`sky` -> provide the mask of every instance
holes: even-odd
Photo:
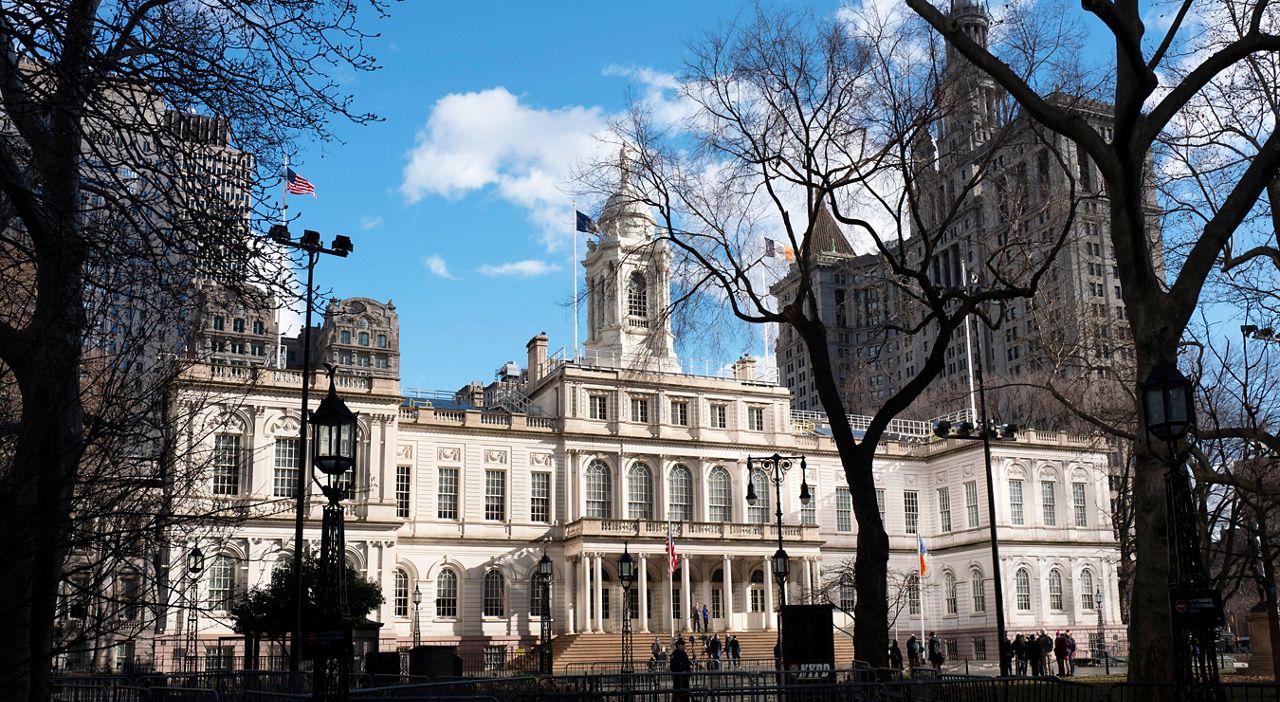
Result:
[[[356,248],[348,259],[324,257],[316,270],[317,287],[339,297],[362,296],[395,303],[400,319],[402,384],[409,388],[453,390],[474,379],[485,381],[508,359],[524,364],[526,342],[540,331],[549,334],[551,350],[572,346],[571,287],[572,198],[568,182],[576,168],[613,150],[598,139],[610,116],[625,109],[629,95],[661,97],[685,59],[688,44],[743,12],[743,3],[723,1],[628,3],[450,3],[415,0],[391,6],[391,18],[368,25],[383,35],[370,45],[383,67],[375,72],[347,77],[346,89],[357,97],[357,106],[384,118],[372,125],[335,124],[340,143],[299,143],[290,166],[316,186],[317,198],[289,196],[292,230],[316,229],[328,242],[334,234],[349,234]],[[776,5],[835,12],[839,3],[777,1]],[[712,361],[729,361],[748,349],[734,347]],[[577,207],[594,215],[601,203],[581,202]]]

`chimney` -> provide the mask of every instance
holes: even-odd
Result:
[[[528,382],[532,384],[539,380],[544,375],[547,359],[548,337],[544,331],[533,337],[527,344],[527,374]]]
[[[755,358],[743,354],[741,358],[734,362],[733,366],[734,378],[740,381],[754,381],[756,378],[755,367],[757,362]]]

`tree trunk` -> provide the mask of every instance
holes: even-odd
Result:
[[[856,589],[854,642],[856,659],[868,663],[876,668],[888,668],[888,606],[887,575],[889,555],[889,541],[880,519],[872,470],[874,447],[869,451],[865,445],[860,446],[845,469],[846,477],[849,481],[851,498],[858,525],[855,577]]]

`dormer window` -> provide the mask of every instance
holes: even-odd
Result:
[[[360,331],[358,335],[358,341],[359,345],[364,346],[369,346],[369,333],[364,331]]]
[[[342,330],[339,334],[339,343],[344,344],[351,344],[351,335],[350,331],[346,330]]]
[[[376,346],[379,348],[387,348],[387,336],[384,334],[378,334],[376,337]]]

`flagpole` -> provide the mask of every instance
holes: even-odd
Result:
[[[577,274],[576,269],[578,256],[577,243],[577,220],[576,199],[572,203],[575,221],[572,231],[573,242],[572,247],[572,259],[569,266],[572,280],[573,302],[572,306],[573,312],[573,352],[572,357],[575,362],[577,361],[579,344],[579,320]]]
[[[974,361],[972,349],[971,315],[966,315],[965,322],[965,333],[967,368],[968,374],[970,421],[976,424],[978,420],[976,401],[976,395],[974,369]],[[967,271],[965,262],[962,258],[961,265],[962,283],[967,287]],[[985,426],[981,430],[986,431]],[[981,362],[980,357],[977,362]]]
[[[276,327],[276,342],[275,346],[276,366],[281,369],[285,366],[282,349],[283,330],[282,325],[282,311],[277,304],[274,315]],[[288,154],[286,153],[283,158],[284,168],[282,175],[282,185],[280,219],[280,224],[287,227],[287,192]]]

